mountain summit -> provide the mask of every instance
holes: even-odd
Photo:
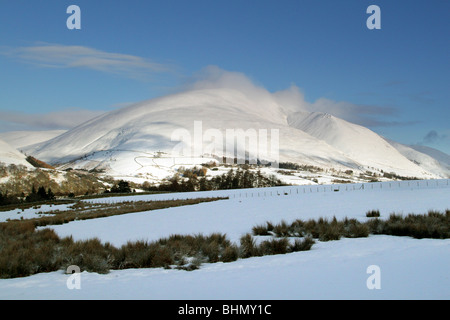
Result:
[[[141,102],[103,114],[50,140],[25,149],[27,153],[54,165],[91,170],[103,170],[108,174],[130,176],[157,176],[177,165],[199,164],[224,157],[236,157],[236,148],[245,148],[243,155],[249,159],[296,163],[340,170],[350,169],[355,171],[375,170],[395,173],[399,175],[423,178],[433,178],[446,177],[448,173],[440,169],[431,170],[411,161],[389,142],[371,130],[327,114],[303,111],[294,112],[292,107],[274,95],[259,96],[246,93],[236,88],[204,88],[191,90]],[[234,150],[226,138],[229,132],[236,133]],[[268,152],[277,147],[276,159]],[[239,134],[244,134],[246,138],[240,141]],[[179,150],[190,151],[184,153]]]

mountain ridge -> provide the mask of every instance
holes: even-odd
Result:
[[[144,101],[100,115],[48,141],[26,148],[26,152],[48,163],[88,169],[100,168],[106,172],[125,175],[153,175],[155,168],[173,168],[176,161],[164,163],[160,155],[165,154],[164,159],[177,159],[173,153],[177,146],[183,145],[184,150],[194,150],[191,154],[192,164],[206,162],[212,158],[204,154],[195,154],[196,147],[194,139],[196,122],[201,122],[203,146],[212,145],[205,138],[205,132],[220,131],[225,138],[227,129],[256,130],[279,130],[279,162],[292,162],[329,168],[359,170],[363,172],[369,168],[379,171],[392,172],[404,176],[423,178],[437,178],[448,177],[448,172],[439,167],[430,171],[407,158],[385,139],[369,129],[346,121],[331,115],[315,112],[302,111],[294,112],[274,97],[269,95],[261,99],[235,89],[220,88],[190,90]],[[184,130],[190,134],[190,140],[174,141],[172,136],[176,130]],[[219,158],[224,156],[232,157],[236,154],[227,154],[224,142],[217,144],[223,148],[214,155]],[[246,151],[249,158],[258,158],[247,146]],[[140,164],[135,159],[140,158]]]

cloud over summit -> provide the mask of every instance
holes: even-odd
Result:
[[[306,101],[305,96],[300,87],[294,84],[284,90],[277,91],[272,93],[262,86],[256,83],[244,73],[224,70],[217,66],[208,66],[193,75],[182,88],[182,90],[187,90],[224,88],[237,90],[246,95],[248,98],[258,102],[271,101],[275,102],[282,106],[287,113],[292,113],[302,111],[328,113],[341,118],[350,122],[365,126],[372,127],[402,125],[399,122],[386,120],[387,118],[395,116],[397,111],[392,107],[356,104],[344,101],[335,101],[324,97],[320,98],[313,102]]]

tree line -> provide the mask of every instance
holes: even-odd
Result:
[[[186,170],[181,174],[177,173],[166,182],[159,185],[155,185],[143,184],[143,188],[148,191],[182,192],[197,191],[223,190],[230,189],[253,188],[258,188],[284,185],[281,180],[277,179],[274,175],[268,176],[264,176],[259,170],[255,172],[247,169],[242,169],[238,168],[237,170],[230,169],[227,173],[215,176],[209,179],[203,174],[198,175],[199,171],[195,169]]]
[[[26,196],[22,193],[21,197],[10,195],[9,196],[7,192],[5,193],[0,192],[0,206],[5,205],[16,204],[25,202],[30,203],[30,202],[49,201],[54,200],[55,196],[50,187],[46,190],[42,185],[37,190],[33,185],[31,192]]]

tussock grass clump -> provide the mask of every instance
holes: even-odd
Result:
[[[351,219],[345,218],[343,222],[343,236],[347,238],[353,238],[368,237],[370,233],[370,230],[367,224],[359,222],[357,219]]]
[[[120,248],[115,256],[116,260],[114,265],[115,269],[138,268],[158,268],[156,267],[170,268],[173,266],[180,269],[191,270],[197,269],[200,264],[206,262],[212,263],[221,261],[226,262],[230,262],[237,259],[236,250],[224,234],[214,233],[208,236],[200,234],[196,235],[173,235],[150,243],[145,241],[130,242]]]
[[[252,228],[252,233],[255,235],[263,236],[267,236],[271,235],[273,230],[273,226],[272,225],[270,229],[269,226],[270,222],[267,222],[267,226],[265,225],[257,225]]]
[[[221,260],[224,262],[231,262],[236,261],[239,257],[239,247],[236,245],[230,245],[225,248],[222,253]]]
[[[306,251],[310,250],[313,245],[315,242],[313,238],[309,237],[306,237],[301,240],[299,239],[295,239],[294,244],[290,245],[289,248],[291,252]]]
[[[326,241],[339,240],[343,235],[343,228],[342,223],[339,223],[335,217],[330,221],[321,217],[317,221],[313,220],[309,220],[305,225],[307,229],[307,232],[311,234],[313,238],[317,238],[321,241]]]
[[[278,238],[273,238],[263,241],[258,245],[254,239],[251,234],[246,234],[240,238],[240,252],[241,258],[246,258],[258,256],[270,255],[283,254],[300,251],[305,251],[310,250],[312,246],[315,242],[311,237],[306,237],[302,239],[297,238],[292,245],[288,237]]]
[[[115,247],[108,243],[104,244],[97,238],[79,241],[75,241],[70,237],[63,239],[63,245],[59,248],[53,248],[58,252],[59,259],[63,261],[59,268],[67,269],[68,266],[73,265],[77,265],[84,271],[101,273],[102,274],[108,273],[113,264],[114,256],[117,252]]]
[[[240,256],[243,258],[247,258],[257,256],[261,256],[261,254],[254,238],[249,234],[246,234],[240,238]]]
[[[252,229],[253,235],[263,236],[266,235],[273,235],[277,237],[305,237],[307,236],[324,241],[338,240],[342,237],[356,238],[357,237],[367,237],[369,234],[369,228],[365,225],[355,219],[349,219],[347,218],[342,221],[338,221],[335,217],[331,220],[320,218],[317,221],[312,219],[305,221],[298,219],[289,224],[285,221],[282,221],[278,224],[274,225],[271,223],[267,222],[267,226],[261,225],[256,226]]]
[[[273,227],[273,233],[278,237],[287,237],[291,236],[291,232],[290,227],[286,221],[282,220],[281,222]]]
[[[380,217],[380,211],[378,210],[371,210],[366,213],[366,217]]]
[[[289,250],[289,240],[286,238],[281,238],[279,239],[275,238],[271,238],[273,239],[263,241],[259,246],[258,251],[263,255],[265,255],[286,254]]]
[[[4,224],[0,224],[0,278],[21,277],[40,272],[45,272],[54,271],[61,262],[54,249],[59,246],[60,240],[53,230],[45,229],[34,232],[34,226],[29,223],[18,223]]]
[[[129,242],[120,248],[114,258],[114,269],[143,268],[153,268],[162,267],[167,268],[174,263],[175,259],[169,248],[156,242],[150,243],[146,241],[137,241],[135,242]]]
[[[445,213],[434,211],[430,211],[426,214],[419,215],[415,214],[409,214],[405,216],[397,214],[391,214],[387,220],[376,219],[368,222],[367,224],[370,229],[371,233],[378,234],[384,234],[398,236],[410,236],[419,239],[424,238],[445,239],[450,238],[450,210],[446,210]]]

